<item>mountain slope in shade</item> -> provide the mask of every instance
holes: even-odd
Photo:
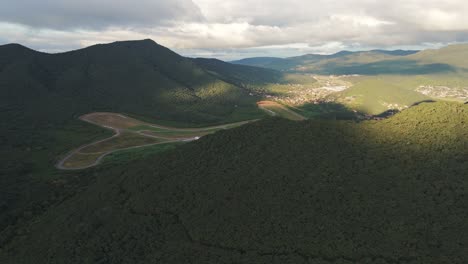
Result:
[[[257,67],[227,63],[220,60],[214,59],[210,59],[198,58],[193,60],[197,65],[205,69],[219,78],[227,82],[235,85],[241,87],[251,87],[254,85],[259,85],[273,83],[280,83],[285,82],[285,78],[284,74],[278,71],[274,70]]]
[[[468,62],[466,59],[468,55],[468,44],[459,44],[457,45],[451,45],[443,48],[437,49],[425,50],[408,57],[411,59],[428,63],[443,63],[454,66],[461,69],[466,71],[468,67]]]
[[[237,64],[269,68],[283,71],[296,72],[312,72],[308,69],[314,66],[332,63],[338,64],[357,59],[361,61],[369,62],[394,57],[405,56],[417,53],[419,51],[405,50],[396,50],[392,51],[382,50],[373,50],[369,51],[359,51],[355,52],[347,51],[341,51],[331,55],[309,54],[293,57],[285,58],[261,57],[248,58],[231,62]],[[317,74],[320,72],[314,72]]]
[[[263,67],[268,68],[268,65],[280,64],[281,63],[287,62],[287,59],[272,57],[253,57],[251,58],[247,58],[239,60],[231,61],[231,63],[236,64],[252,66]]]
[[[33,214],[41,212],[44,206],[58,201],[80,186],[86,177],[71,177],[55,170],[54,164],[69,151],[86,143],[109,137],[112,132],[80,121],[77,117],[92,112],[114,112],[121,113],[147,121],[172,126],[201,126],[261,118],[266,115],[256,105],[258,98],[243,87],[224,81],[227,77],[216,74],[150,40],[137,41],[126,41],[94,46],[74,51],[56,54],[41,53],[16,44],[0,45],[0,132],[2,164],[0,168],[0,230],[8,229],[24,217],[24,213]],[[263,80],[269,79],[265,71],[275,79],[279,72],[259,69]],[[58,186],[54,183],[57,178],[68,183]],[[249,73],[252,68],[247,71],[237,66],[236,71]],[[254,79],[241,82],[248,83],[258,81]],[[237,74],[224,71],[225,75]]]
[[[68,119],[71,115],[66,109],[69,105],[74,108],[74,114],[103,109],[157,117],[164,119],[180,119],[191,122],[218,122],[229,117],[236,110],[235,105],[253,103],[244,100],[246,91],[225,82],[208,73],[189,59],[182,57],[150,40],[132,41],[93,46],[85,49],[59,54],[46,54],[33,51],[13,45],[0,47],[0,84],[2,96],[1,105],[8,108],[27,108],[26,113],[31,112],[39,116],[41,111],[44,111],[44,117],[60,109]]]
[[[97,175],[96,183],[67,201],[51,208],[42,216],[25,223],[23,230],[0,251],[0,263],[292,263],[365,263],[440,264],[463,263],[468,257],[466,249],[468,228],[467,195],[468,106],[456,103],[424,103],[380,122],[323,122],[316,121],[294,122],[279,119],[267,120],[208,136],[170,152],[119,167],[103,167],[88,172]]]

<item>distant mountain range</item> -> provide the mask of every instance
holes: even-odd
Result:
[[[358,51],[354,52],[348,51],[341,51],[330,55],[310,54],[299,56],[286,58],[268,57],[259,57],[247,58],[239,60],[231,61],[231,63],[245,65],[269,68],[286,71],[284,70],[292,71],[296,68],[304,65],[311,64],[334,59],[342,59],[347,60],[354,57],[372,57],[382,59],[392,56],[405,56],[417,53],[417,50],[372,50],[370,51]]]
[[[468,51],[468,45],[462,45],[449,46],[438,50],[412,51],[398,50],[392,51],[378,50],[353,52],[347,51],[343,51],[330,55],[322,55],[310,54],[296,57],[284,58],[263,57],[255,58],[249,58],[231,62],[237,64],[269,68],[285,72],[323,74],[351,74],[374,75],[382,74],[421,75],[444,73],[448,73],[460,70],[468,66],[468,63],[463,59],[463,55]]]
[[[468,57],[468,45],[454,45],[435,50],[413,51],[398,50],[394,51],[375,50],[354,52],[344,51],[329,55],[321,55],[311,54],[288,58],[250,58],[232,62],[233,63],[274,69],[286,73],[314,75],[333,75],[344,76],[348,82],[352,83],[351,87],[345,91],[334,94],[327,99],[365,113],[379,114],[389,108],[394,107],[401,109],[408,107],[417,102],[432,99],[446,99],[464,101],[468,101],[468,61],[464,58]]]

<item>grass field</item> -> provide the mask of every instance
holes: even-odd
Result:
[[[123,149],[136,146],[150,145],[151,144],[161,143],[165,141],[164,139],[155,138],[151,137],[144,137],[139,134],[125,131],[126,132],[122,132],[117,136],[104,141],[98,142],[100,143],[93,144],[81,149],[79,153],[88,154],[101,154],[119,149]]]
[[[299,114],[293,111],[285,106],[273,101],[261,101],[257,103],[259,108],[265,111],[271,115],[274,116],[279,116],[288,119],[292,120],[297,121],[305,120],[306,118]]]
[[[68,158],[63,164],[62,166],[65,168],[69,169],[78,168],[87,168],[93,165],[93,164],[104,154],[100,152],[98,153],[82,153],[78,152]]]

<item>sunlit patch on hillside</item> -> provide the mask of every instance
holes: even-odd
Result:
[[[236,127],[251,122],[247,121],[203,128],[177,128],[158,125],[145,122],[117,113],[104,113],[93,113],[81,116],[80,119],[87,122],[112,130],[116,133],[112,137],[87,144],[72,151],[59,161],[57,168],[65,170],[73,170],[89,168],[98,165],[104,157],[114,152],[152,146],[162,144],[171,144],[181,142],[188,142],[196,140],[203,136],[214,133],[217,131]]]

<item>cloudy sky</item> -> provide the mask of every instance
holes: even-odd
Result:
[[[80,48],[94,44],[114,41],[150,38],[186,56],[215,57],[226,60],[256,56],[277,56],[282,57],[313,53],[332,53],[341,50],[360,50],[377,48],[388,49],[416,49],[438,47],[449,44],[468,41],[468,1],[462,0],[314,0],[122,0],[0,0],[0,44],[15,42],[45,52],[59,52]]]

